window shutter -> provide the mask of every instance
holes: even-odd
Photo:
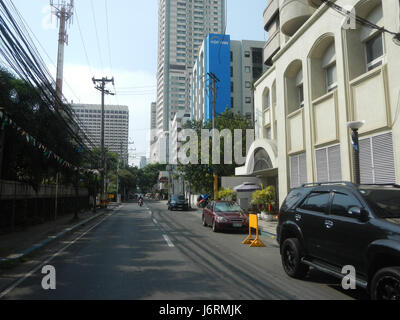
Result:
[[[374,184],[373,171],[371,145],[371,140],[372,139],[368,138],[359,141],[360,153],[360,168],[361,184]]]
[[[290,186],[291,188],[295,188],[299,186],[299,181],[298,174],[299,170],[298,157],[296,156],[292,156],[294,157],[290,157]]]
[[[316,151],[316,164],[317,178],[317,182],[321,183],[330,181],[329,180],[328,171],[328,165],[326,149],[321,149]]]
[[[306,153],[303,153],[299,155],[299,177],[300,185],[306,184],[307,182],[307,166],[306,157]]]
[[[373,156],[374,171],[375,181],[376,184],[387,184],[396,182],[395,176],[395,172],[394,155],[393,146],[392,133],[389,133],[377,136],[372,138]]]
[[[329,169],[329,180],[332,182],[338,181],[342,181],[342,173],[341,162],[340,145],[336,145],[327,149],[328,154],[329,164],[328,163]]]
[[[383,134],[360,140],[360,159],[361,181],[362,184],[388,184],[396,182],[394,157],[392,133],[391,132]]]
[[[328,182],[341,181],[342,179],[341,164],[340,145],[336,145],[334,146],[322,149],[316,151],[316,161],[317,181],[318,183]]]
[[[290,157],[290,188],[295,188],[300,186],[303,184],[307,183],[307,172],[306,155],[307,154],[303,153],[298,155]]]

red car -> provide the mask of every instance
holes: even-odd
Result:
[[[221,230],[235,230],[248,231],[249,221],[248,214],[244,213],[240,206],[233,202],[227,201],[211,201],[203,211],[202,218],[203,226],[211,226],[214,232],[217,232]]]

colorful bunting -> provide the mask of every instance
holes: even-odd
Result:
[[[95,170],[91,169],[82,168],[74,166],[57,155],[53,152],[47,149],[47,147],[20,127],[7,115],[2,111],[0,111],[0,124],[3,124],[5,126],[9,125],[13,127],[23,137],[25,136],[27,143],[31,144],[38,149],[43,151],[44,156],[48,159],[52,157],[62,166],[72,169],[76,172],[88,174],[93,174],[97,175],[100,172],[104,171],[104,169]],[[77,151],[79,153],[83,152],[83,148],[84,147],[80,146]]]

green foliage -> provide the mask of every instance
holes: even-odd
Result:
[[[213,173],[215,172],[219,177],[224,176],[234,176],[236,167],[239,167],[232,158],[232,164],[224,164],[224,153],[225,141],[221,137],[220,148],[221,152],[220,165],[212,165],[212,152],[213,148],[212,143],[212,137],[209,141],[210,160],[209,164],[197,164],[179,165],[178,170],[184,173],[185,179],[191,183],[193,192],[213,194]],[[255,128],[250,119],[230,110],[227,110],[216,118],[216,128],[221,132],[226,129],[230,130],[232,133],[232,137],[234,137],[234,130],[238,129],[242,129],[242,154],[246,155],[246,130]],[[201,162],[201,130],[204,129],[212,130],[212,122],[205,123],[193,120],[186,123],[184,127],[186,129],[192,129],[197,133],[198,139],[198,158]],[[230,149],[234,150],[233,144]],[[232,155],[234,154],[232,150]]]
[[[0,69],[0,104],[17,125],[25,130],[52,151],[67,161],[78,167],[90,161],[88,152],[77,152],[79,148],[67,126],[74,126],[66,120],[56,115],[51,106],[41,95],[40,90],[17,78],[6,70]],[[56,172],[60,173],[59,184],[73,184],[77,186],[80,182],[84,184],[85,177],[80,181],[74,171],[64,167],[58,162],[52,158],[48,159],[41,150],[26,142],[26,138],[10,126],[5,126],[5,146],[2,173],[2,179],[25,182],[36,188],[41,184],[55,183]]]
[[[221,189],[218,194],[218,198],[222,200],[229,201],[236,201],[237,199],[237,192],[229,188],[225,188],[227,189]]]
[[[268,186],[268,187],[262,190],[258,190],[253,193],[252,195],[252,199],[251,204],[253,204],[261,207],[262,210],[266,212],[267,210],[267,206],[270,205],[275,205],[276,193],[275,187],[273,186]]]

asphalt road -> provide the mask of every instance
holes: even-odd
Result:
[[[296,299],[311,300],[334,300],[365,299],[367,295],[361,290],[347,292],[341,289],[339,281],[316,271],[311,271],[308,279],[301,281],[288,278],[282,268],[277,243],[270,238],[262,237],[267,248],[250,248],[240,243],[247,236],[242,233],[213,233],[211,229],[202,226],[200,213],[196,212],[167,211],[165,202],[146,202],[144,207],[140,208],[136,203],[125,204],[113,213],[106,216],[95,224],[80,231],[61,241],[58,249],[42,257],[35,269],[32,264],[30,273],[21,269],[13,276],[18,281],[12,286],[0,287],[0,299],[46,299],[111,300],[115,299],[132,300],[288,300]],[[39,267],[42,263],[54,266],[56,271],[56,290],[43,290],[42,285],[43,275]]]

